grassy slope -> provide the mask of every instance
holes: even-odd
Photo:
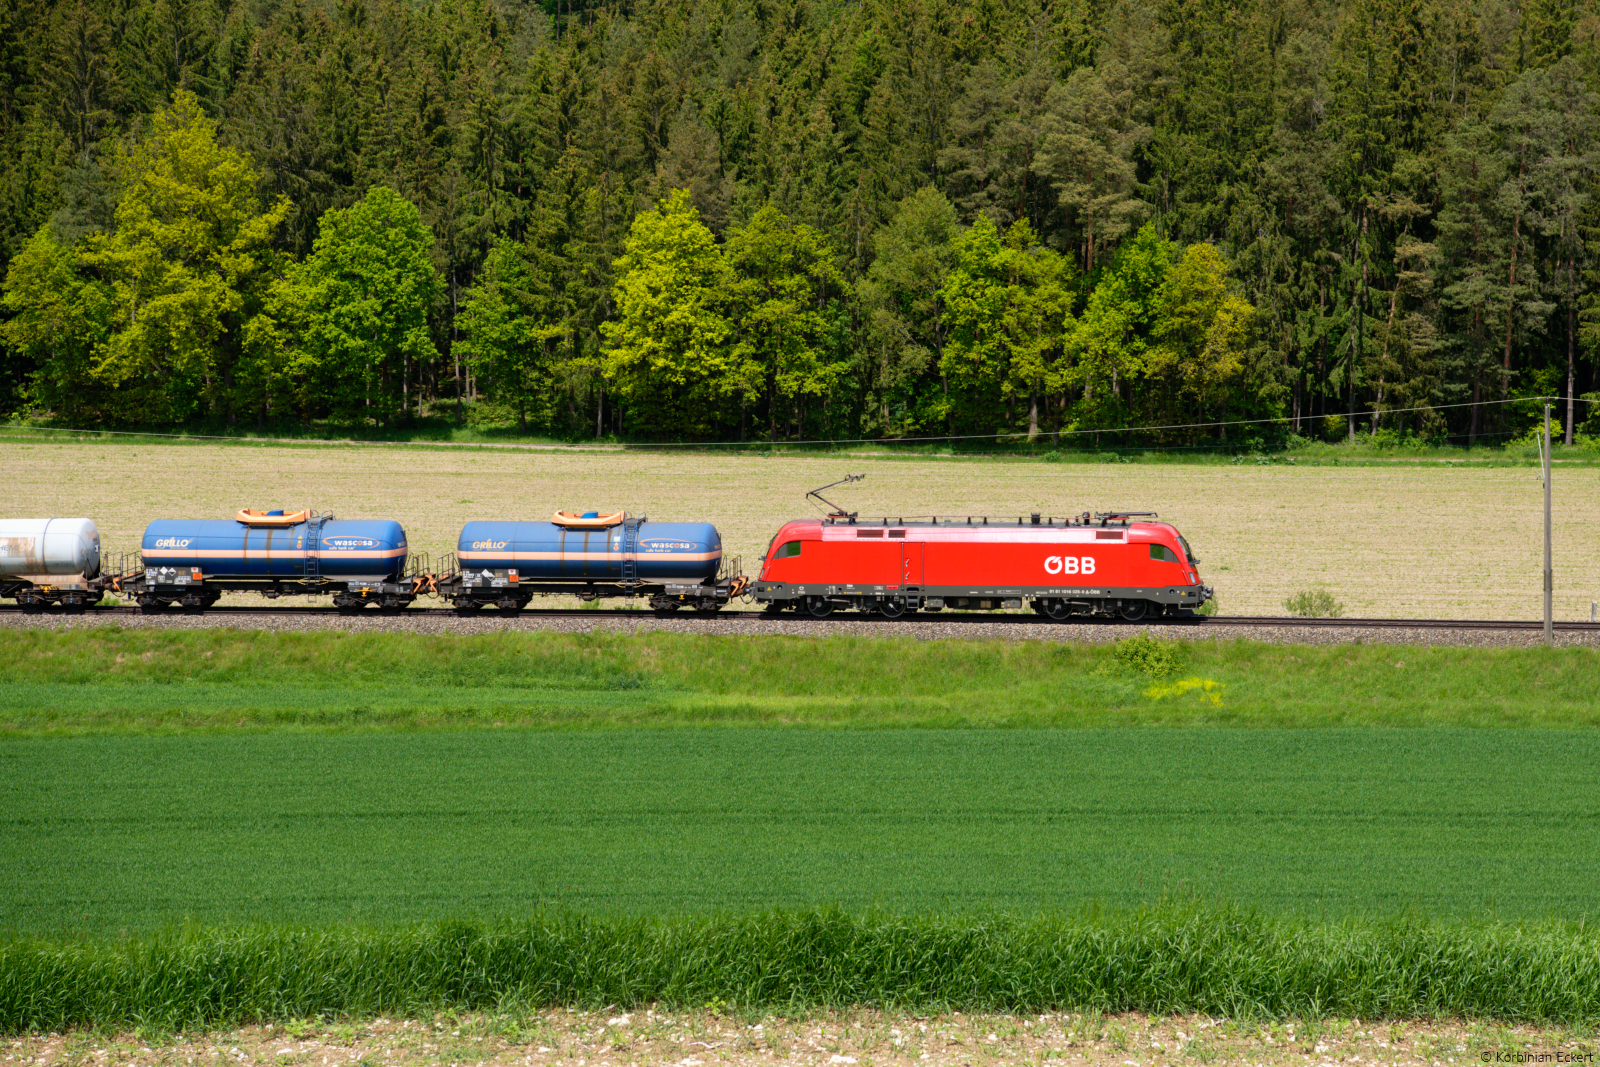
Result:
[[[803,723],[864,726],[1352,725],[1589,727],[1600,723],[1599,668],[1593,651],[1352,646],[1307,647],[1205,641],[1168,646],[1174,658],[1161,678],[1132,670],[1110,646],[1056,643],[509,633],[468,637],[215,630],[180,632],[104,629],[67,632],[0,631],[0,733],[22,734],[295,725],[329,728],[482,724],[647,725],[702,723]]]
[[[66,943],[0,939],[0,1032],[57,1031],[94,1024],[141,1028],[138,1037],[259,1020],[391,1016],[490,1010],[514,1019],[529,1008],[560,1004],[613,1010],[648,1005],[746,1016],[863,1004],[894,1009],[1030,1012],[1046,1009],[1302,1017],[1307,1056],[1322,1018],[1484,1017],[1589,1023],[1600,1016],[1600,938],[1571,924],[1444,926],[1414,921],[1311,923],[1267,919],[1235,908],[1178,906],[1106,915],[1089,912],[1031,918],[852,915],[833,909],[642,920],[551,914],[485,926],[462,921],[384,929],[191,928],[138,939],[104,938]],[[1183,1051],[1209,1062],[1205,1047]]]
[[[1600,895],[1600,795],[1588,787],[1600,758],[1600,735],[1591,731],[1123,728],[1075,730],[494,730],[37,738],[0,740],[0,927],[41,932],[155,928],[175,918],[309,922],[524,915],[539,905],[648,914],[832,903],[958,913],[991,907],[1032,913],[1096,902],[1118,909],[1176,893],[1257,905],[1272,913],[1593,918]]]

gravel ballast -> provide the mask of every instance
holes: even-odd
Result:
[[[822,620],[785,616],[774,618],[671,616],[663,618],[642,611],[635,617],[606,614],[588,618],[576,615],[527,613],[506,620],[490,613],[468,618],[422,613],[352,617],[265,611],[257,614],[147,616],[129,613],[79,615],[0,613],[0,630],[41,628],[63,630],[113,626],[128,629],[175,629],[233,628],[239,630],[306,631],[332,630],[359,633],[483,634],[511,631],[575,633],[664,633],[755,636],[912,638],[922,640],[1112,642],[1140,633],[1171,640],[1245,641],[1293,645],[1378,644],[1478,647],[1535,647],[1544,641],[1540,630],[1443,629],[1439,628],[1221,625],[1205,623],[1178,626],[1105,623],[966,622],[927,620],[861,620],[839,617]],[[1564,647],[1600,647],[1600,632],[1555,632],[1555,644]]]

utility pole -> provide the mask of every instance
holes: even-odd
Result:
[[[1547,400],[1544,406],[1543,444],[1544,536],[1544,566],[1543,577],[1544,599],[1544,639],[1547,646],[1553,645],[1553,579],[1551,533],[1551,405]]]

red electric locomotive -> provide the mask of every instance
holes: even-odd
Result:
[[[790,521],[780,529],[770,545],[752,593],[769,610],[793,608],[821,618],[840,607],[897,617],[908,611],[1021,609],[1024,605],[1055,620],[1079,614],[1115,615],[1131,621],[1159,614],[1190,615],[1213,595],[1197,573],[1198,562],[1177,530],[1151,513],[1107,512],[1066,518],[1035,515],[1013,518],[950,517],[864,519],[838,511],[824,518]]]

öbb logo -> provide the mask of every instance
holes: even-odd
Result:
[[[472,543],[472,550],[502,550],[506,548],[508,542],[502,541],[476,541]]]
[[[159,548],[185,548],[190,544],[192,539],[165,538],[156,540],[154,547]]]
[[[1094,574],[1096,567],[1095,558],[1091,556],[1080,557],[1072,556],[1059,557],[1053,556],[1047,558],[1044,562],[1044,569],[1050,574],[1080,574],[1087,575]]]

